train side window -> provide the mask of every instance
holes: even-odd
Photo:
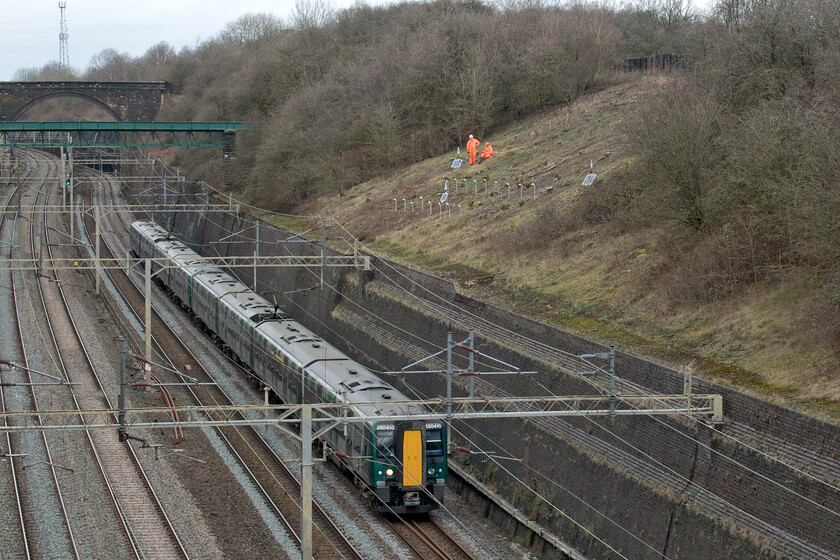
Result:
[[[363,435],[364,433],[362,448],[362,455],[366,457],[371,457],[371,443],[373,435],[370,425],[364,424],[362,430]]]
[[[363,431],[358,423],[355,422],[353,430],[353,446],[359,456],[361,453],[361,446],[363,438],[362,435]]]
[[[442,431],[438,429],[436,430],[427,430],[426,439],[427,456],[443,456],[444,453],[442,437]]]

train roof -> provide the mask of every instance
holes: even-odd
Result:
[[[375,418],[379,416],[385,421],[389,415],[424,412],[424,407],[390,404],[394,402],[409,400],[408,397],[302,325],[276,309],[272,304],[225,271],[209,262],[182,242],[172,238],[170,233],[158,225],[148,220],[140,220],[132,223],[132,227],[158,245],[163,253],[177,262],[180,268],[193,277],[193,282],[202,285],[236,313],[255,323],[255,329],[280,351],[293,357],[301,367],[307,370],[335,394],[342,398],[361,414]]]
[[[131,227],[149,238],[154,242],[171,238],[170,232],[153,222],[148,220],[139,220],[132,223]]]
[[[226,295],[222,296],[221,303],[227,306],[237,314],[254,323],[259,323],[263,321],[267,318],[277,317],[274,311],[274,306],[242,284],[239,284],[245,289],[238,291],[230,291]]]
[[[408,397],[355,361],[302,325],[292,320],[273,320],[262,323],[257,328],[270,342],[278,346],[280,350],[294,357],[298,364],[316,378],[334,393],[359,410],[361,414],[373,417],[407,413],[405,405],[388,404],[392,402],[408,400]],[[421,412],[422,408],[414,407],[413,412]]]
[[[191,275],[197,272],[214,266],[179,239],[173,238],[169,232],[157,224],[147,220],[139,220],[132,223],[132,227],[158,246],[163,253],[177,262],[180,267],[184,269]]]

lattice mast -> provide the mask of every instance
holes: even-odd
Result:
[[[65,11],[66,9],[66,1],[58,3],[60,10],[60,32],[59,37],[60,41],[59,64],[61,68],[69,68],[70,66],[69,60],[68,39],[68,35]]]

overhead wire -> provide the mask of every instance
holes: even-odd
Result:
[[[457,432],[464,440],[477,449],[498,467],[505,471],[506,473],[553,509],[559,513],[565,518],[581,528],[588,534],[605,546],[622,557],[627,558],[601,539],[590,530],[580,524],[540,493],[532,488],[516,474],[506,467],[493,455],[485,452],[480,446],[461,431],[452,426],[453,431]],[[573,498],[620,530],[628,535],[666,560],[671,560],[668,556],[658,551],[649,544],[619,523],[555,480],[541,473],[523,461],[522,466],[564,491]],[[493,442],[498,448],[510,456],[515,456],[497,442]],[[488,436],[476,430],[484,437],[492,441]]]
[[[385,261],[384,262],[393,270],[398,274],[402,276],[427,293],[439,299],[446,305],[454,307],[461,312],[469,315],[482,322],[486,322],[486,320],[474,314],[468,310],[462,309],[454,305],[446,299],[439,296],[433,292],[429,290],[423,286],[415,282],[400,271],[396,269]],[[804,476],[811,478],[832,488],[836,488],[834,486],[811,475],[791,465],[789,465],[783,461],[775,457],[764,454],[758,450],[736,438],[735,437],[716,430],[716,432],[729,438],[734,441],[739,443],[762,454],[768,458],[777,461],[786,466],[798,472]],[[711,450],[725,457],[730,461],[738,465],[751,471],[772,483],[778,484],[778,483],[754,471],[747,466],[721,453],[716,450]],[[669,427],[669,428],[686,437],[688,437],[699,444],[703,444],[702,443],[686,434],[669,425],[660,419],[655,419],[659,422]],[[828,511],[836,515],[837,513],[816,502],[815,502],[804,496],[794,491],[793,493],[798,496],[807,500],[811,501],[813,504],[826,509]],[[409,333],[395,325],[391,325],[399,329],[402,333],[408,334],[415,338],[419,340],[424,340],[420,337],[418,337],[412,333]],[[410,292],[406,290],[404,290],[405,293],[421,302],[422,304],[423,300]],[[554,349],[555,351],[559,351],[564,353],[568,356],[576,358],[578,357],[574,355],[563,351],[558,349]],[[604,390],[599,386],[597,384],[591,383],[592,386],[596,388],[601,392]],[[685,416],[695,422],[699,422],[698,419],[686,414]],[[362,306],[355,302],[353,302],[355,305],[364,310]],[[338,225],[345,231],[347,230],[340,224]],[[387,274],[380,270],[380,273],[387,276]],[[335,333],[334,329],[330,329],[331,332]],[[783,488],[787,489],[788,488],[780,485]],[[640,452],[644,454],[641,450],[637,450]],[[507,329],[504,329],[510,332],[512,332]],[[310,271],[311,274],[315,272]],[[366,313],[370,311],[365,310]],[[516,334],[515,332],[510,334]],[[610,433],[607,429],[607,433]],[[311,316],[314,318],[314,315]],[[704,489],[702,490],[709,491]],[[600,428],[604,429],[603,427]]]
[[[778,462],[784,465],[798,473],[814,480],[833,489],[838,489],[837,487],[802,470],[781,460],[777,457],[774,457],[767,454],[734,437],[719,430],[715,430],[715,432],[743,445],[754,451],[761,454],[767,458]],[[430,290],[415,282],[410,278],[394,267],[389,265],[391,269],[417,286],[422,289],[427,293],[436,297],[442,301],[445,305],[451,305],[451,302],[439,296]],[[824,508],[826,507],[796,492],[789,488],[779,484],[771,479],[761,474],[756,472],[757,475],[770,482],[778,485],[782,488],[810,501],[820,507]],[[737,464],[748,470],[754,471],[745,465],[731,458],[717,450],[712,449],[713,452],[719,455],[728,458],[726,459]],[[468,310],[466,310],[457,306],[453,306],[461,312],[465,313],[482,322],[486,322],[486,320],[474,314]],[[423,339],[392,323],[388,323],[391,327],[396,328],[402,332],[419,340]],[[689,435],[679,431],[668,425],[669,428],[673,429],[685,437],[688,437],[695,441],[699,441]],[[408,291],[404,290],[405,293],[422,303],[423,300]],[[596,389],[603,394],[605,389],[594,383],[589,383]],[[692,416],[685,414],[684,416],[694,422],[699,422],[699,420]],[[571,357],[577,358],[577,356],[560,350],[562,352]],[[335,222],[346,232],[346,228],[338,222]],[[667,426],[668,424],[658,418],[657,421]],[[373,267],[385,276],[384,271],[379,270],[377,267]],[[217,222],[213,223],[219,227],[224,227]],[[233,231],[228,228],[223,228],[230,233]],[[829,512],[836,514],[833,510],[826,508]],[[365,309],[354,302],[352,302],[361,309]],[[621,379],[620,376],[616,376],[617,381]],[[330,331],[336,334],[334,330],[330,328]],[[512,334],[516,334],[518,333],[513,333],[507,329]],[[219,254],[217,248],[216,250],[217,254]],[[590,381],[585,378],[584,378],[585,381]],[[702,442],[697,442],[703,445]],[[533,341],[538,343],[540,341]],[[604,370],[599,367],[598,369]],[[654,393],[646,393],[650,394]]]
[[[678,430],[663,420],[658,418],[653,418],[658,422],[679,434],[690,439],[698,445],[702,446],[723,457],[742,468],[779,487],[799,498],[804,500],[819,508],[824,510],[829,513],[835,515],[840,515],[835,511],[828,507],[800,493],[793,489],[783,485],[739,461],[738,461],[702,442],[691,436]],[[391,267],[396,273],[405,277],[416,286],[437,297],[449,305],[458,309],[462,312],[481,320],[483,322],[487,322],[483,318],[475,316],[471,311],[465,310],[438,296],[421,285],[408,278],[401,272],[393,267]],[[776,460],[780,463],[795,471],[824,484],[829,487],[834,488],[834,486],[815,477],[785,462],[773,457],[768,457]],[[667,468],[665,465],[660,463],[644,452],[636,447],[623,440],[627,444],[641,453]],[[709,493],[715,495],[713,491],[704,488],[693,481],[688,482]],[[611,431],[596,423],[603,430],[615,437],[619,437]],[[683,412],[684,416],[695,422],[699,422],[699,420]],[[744,443],[730,435],[729,437],[736,442]],[[741,509],[728,502],[727,502],[732,508]],[[414,297],[414,295],[404,289],[404,292]],[[748,448],[753,449],[751,445],[743,444]],[[587,418],[589,421],[594,422],[591,418]],[[596,388],[598,386],[593,383]],[[548,389],[543,386],[543,388]],[[639,408],[634,406],[634,408]]]
[[[478,536],[474,534],[474,531],[461,520],[442,503],[440,503],[424,486],[423,491],[445,511],[447,511],[451,516],[462,528],[462,529],[471,534],[478,540]],[[214,246],[214,249],[219,256],[220,254],[216,246]],[[399,464],[402,462],[394,456],[395,461]],[[316,274],[312,271],[308,271],[312,274]],[[296,255],[290,255],[294,258]],[[303,390],[306,390],[305,385]]]
[[[788,463],[778,458],[760,451],[739,439],[711,427],[715,432],[756,452],[768,459],[779,463],[802,475],[828,487],[834,490],[840,491],[838,487]],[[450,306],[482,323],[487,323],[488,321],[482,317],[476,315],[469,310],[458,306],[434,293],[412,279],[394,267],[389,265],[394,272],[410,282],[415,286],[438,299],[448,306]],[[585,377],[581,376],[584,381],[587,382],[603,394],[606,391],[601,387]],[[748,467],[718,451],[713,449],[713,452],[725,457],[729,460],[736,463],[747,469]],[[700,423],[700,420],[686,413],[680,413],[686,418],[695,423]],[[810,499],[783,485],[779,486],[809,501]],[[577,356],[554,347],[548,347],[563,353],[570,357],[581,359]],[[654,395],[655,393],[649,391],[645,391],[644,388],[635,384],[631,384],[637,389],[642,389],[645,395]],[[500,328],[513,335],[520,336],[524,336],[497,325],[493,325],[497,328]],[[423,300],[406,290],[403,292],[414,298],[422,303]],[[541,342],[533,339],[528,340],[544,346],[548,346]],[[620,376],[616,375],[616,381],[623,381]],[[590,364],[603,371],[603,367]],[[685,437],[690,437],[689,435],[679,432]],[[837,513],[832,510],[828,510],[835,514]],[[657,421],[664,423],[661,419]],[[777,483],[768,478],[769,481]],[[366,246],[365,250],[370,250]],[[383,260],[381,261],[387,263],[387,261]]]
[[[399,331],[404,333],[418,340],[428,343],[428,341],[426,341],[420,337],[403,329],[397,325],[393,325],[392,323],[387,323],[389,322],[385,321],[388,325],[398,329]],[[323,322],[313,315],[306,310],[301,307],[303,306],[301,306],[292,300],[291,300],[294,304],[298,306],[298,308],[310,315],[312,318],[318,322],[323,325]],[[229,229],[231,228],[226,228],[222,226],[220,225],[222,224],[217,224],[217,227],[222,227],[223,230],[229,233],[233,231]],[[317,275],[314,271],[310,270],[309,271],[309,267],[303,267],[306,268],[309,273],[317,277]],[[354,305],[364,310],[364,308],[357,303],[358,302],[353,301]],[[408,293],[416,299],[422,303],[423,299],[422,301],[420,298],[418,298],[409,292],[406,293]],[[337,291],[334,286],[329,285],[330,289],[337,292]],[[380,317],[377,318],[381,321],[383,321],[385,320]],[[386,274],[382,271],[378,271],[382,274],[384,275]],[[294,257],[297,255],[292,255],[290,251],[289,250],[290,255]],[[330,331],[335,332],[333,329],[330,329]],[[567,355],[572,356],[571,354],[567,353],[566,352]],[[216,250],[217,254],[219,254],[217,248]],[[397,271],[399,274],[403,274],[401,272]],[[434,293],[432,292],[431,292],[427,290],[428,293]],[[596,387],[598,387],[599,386],[592,384]],[[447,303],[446,300],[442,300]],[[483,321],[483,317],[478,319],[482,319]],[[576,358],[577,358],[577,356],[573,356]],[[346,339],[344,339],[345,341],[346,343]],[[382,372],[380,373],[384,373],[386,372]],[[375,267],[374,267],[375,269],[377,268]],[[366,310],[365,310],[366,312],[368,311]],[[642,451],[640,450],[639,450],[640,452]],[[734,507],[736,506],[731,506]]]
[[[558,511],[563,516],[589,534],[608,548],[623,558],[627,558],[622,555],[610,545],[593,533],[586,527],[569,516],[555,505],[551,504],[549,500],[525,484],[513,475],[516,480],[524,485],[531,492],[537,495],[542,500]],[[632,533],[614,520],[578,496],[567,490],[566,490],[571,495],[583,503],[589,508],[593,510],[616,526],[619,527],[625,532],[632,535]],[[423,394],[412,386],[406,384],[406,387],[417,397],[424,401],[428,396]],[[304,312],[311,316],[318,323],[326,327],[323,322],[301,306],[292,300],[295,305]],[[401,331],[425,342],[429,342],[401,328],[397,327]],[[337,293],[339,292],[335,287],[330,284],[326,284],[330,289]],[[634,536],[638,540],[643,543],[652,550],[656,550],[651,546],[640,539]],[[451,423],[445,422],[451,428],[449,429],[457,431]],[[384,366],[379,361],[374,359],[374,363],[378,363],[380,367]],[[309,271],[309,273],[315,275],[315,271]],[[358,303],[353,301],[354,304],[360,307]],[[377,318],[382,321],[386,321],[380,317]],[[352,297],[347,299],[352,301]],[[485,438],[489,436],[483,434]],[[392,323],[388,323],[390,327]],[[386,373],[383,370],[381,373]]]
[[[326,326],[323,322],[308,311],[295,301],[290,299],[291,302],[299,309],[310,316],[314,320],[332,332],[336,332],[334,330]],[[466,526],[466,524],[456,516],[442,503],[438,502],[439,506],[450,514],[456,522],[469,532],[473,530]],[[425,396],[417,392],[415,388],[408,386],[406,387],[422,400],[426,397]],[[374,363],[378,363],[380,367],[384,366],[378,360],[360,351],[363,354]],[[569,520],[579,526],[585,531],[590,532],[587,528],[581,524],[570,518]],[[618,553],[609,544],[605,543],[595,535],[592,536],[600,541],[608,548]],[[437,499],[426,490],[423,491],[432,499],[437,502]],[[337,293],[337,289],[330,284],[326,284],[329,288]],[[317,276],[315,272],[307,269],[309,267],[305,267],[312,276]],[[399,459],[395,457],[396,461],[400,463]],[[343,337],[342,338],[345,342],[349,344]],[[451,427],[451,425],[447,422],[445,423]],[[548,501],[543,497],[541,498],[545,501]],[[563,512],[560,512],[565,516],[567,515]],[[530,491],[534,492],[531,488]],[[293,257],[296,255],[290,255]]]

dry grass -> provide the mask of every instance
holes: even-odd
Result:
[[[650,93],[664,86],[668,76],[638,77],[562,108],[519,122],[489,139],[498,155],[484,165],[452,170],[448,166],[455,154],[428,160],[378,180],[356,186],[343,195],[308,200],[298,209],[301,214],[331,215],[374,251],[402,263],[462,282],[462,289],[470,294],[677,367],[695,360],[699,374],[835,420],[840,417],[840,374],[832,349],[815,345],[810,310],[818,306],[819,288],[795,278],[775,286],[754,286],[746,292],[708,305],[666,303],[656,276],[668,268],[666,248],[657,244],[667,226],[623,231],[612,223],[570,214],[571,203],[586,195],[592,202],[618,189],[629,154],[624,125]],[[451,185],[452,216],[440,218],[437,205],[446,178]],[[535,202],[527,188],[524,203],[520,206],[517,182],[535,182],[543,191]],[[541,241],[532,238],[541,230],[534,225],[551,218],[562,223],[549,229],[554,238]],[[579,184],[593,160],[598,178],[589,193]],[[501,196],[484,196],[483,179],[487,177],[492,191],[501,171]],[[454,180],[467,181],[468,191],[454,192]],[[512,183],[510,202],[504,182]],[[473,179],[478,179],[478,196],[474,196]],[[429,217],[428,200],[436,202]],[[420,213],[420,196],[426,205]]]

